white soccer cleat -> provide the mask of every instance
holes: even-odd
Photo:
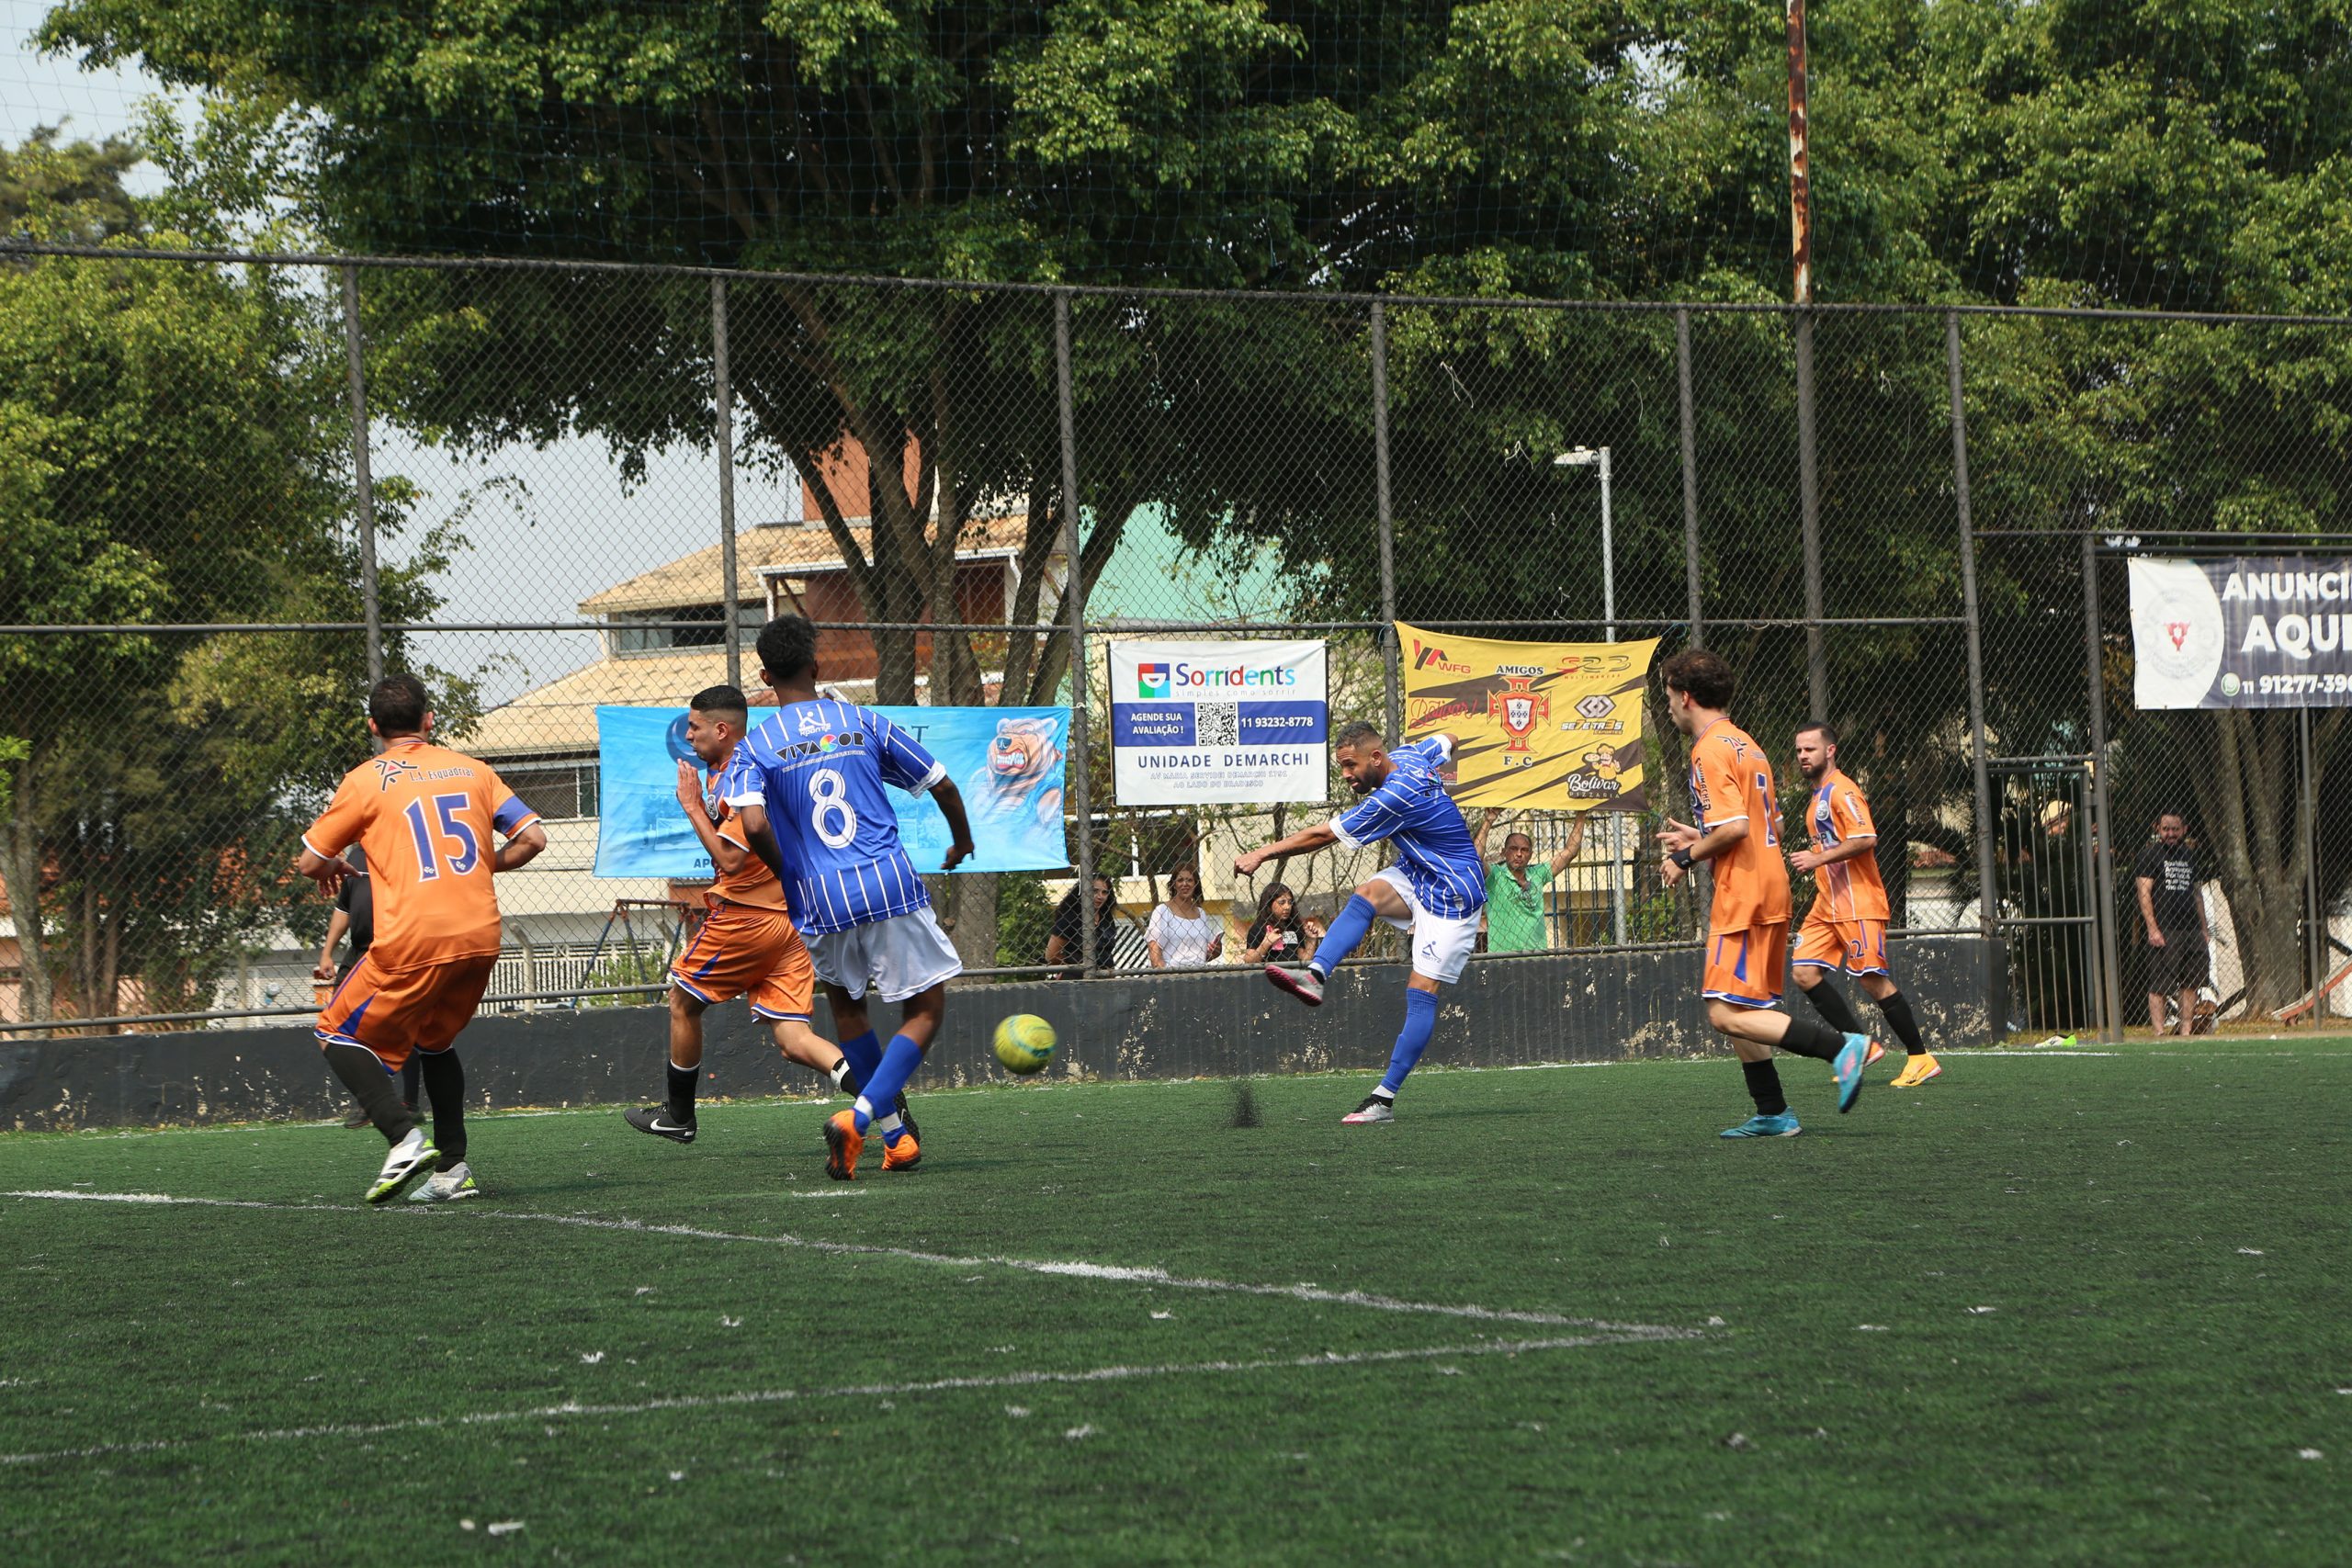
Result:
[[[1392,1100],[1375,1095],[1368,1097],[1351,1112],[1342,1118],[1342,1124],[1366,1124],[1390,1122],[1396,1119]]]
[[[379,1204],[390,1201],[418,1176],[428,1172],[440,1156],[438,1150],[426,1136],[422,1128],[413,1127],[410,1133],[390,1149],[376,1180],[365,1193],[365,1201],[372,1204]]]
[[[461,1161],[447,1170],[436,1172],[407,1194],[407,1201],[420,1203],[436,1203],[475,1199],[481,1194],[466,1162]]]

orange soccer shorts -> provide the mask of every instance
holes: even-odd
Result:
[[[390,1072],[405,1065],[413,1050],[434,1054],[448,1048],[471,1020],[498,958],[496,952],[391,971],[380,967],[371,951],[345,976],[322,1011],[314,1033],[322,1045],[337,1043],[356,1043],[375,1055]]]
[[[671,965],[670,979],[680,990],[708,1005],[746,995],[752,1013],[764,1020],[809,1020],[814,988],[813,964],[801,937],[784,911],[713,899],[709,914],[687,948]]]
[[[1742,929],[1711,931],[1706,938],[1706,962],[1703,987],[1703,997],[1749,1008],[1770,1008],[1781,1001],[1787,965],[1788,923],[1781,921]]]
[[[1793,964],[1833,970],[1841,968],[1857,975],[1888,975],[1885,921],[1871,919],[1835,920],[1819,912],[1818,904],[1801,927]]]

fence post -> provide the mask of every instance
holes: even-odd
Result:
[[[740,689],[742,685],[735,493],[727,281],[716,276],[711,279],[715,410],[715,448],[718,469],[718,497],[721,553],[723,638],[727,683]]]
[[[1055,360],[1058,409],[1066,581],[1063,598],[1069,635],[1072,705],[1070,728],[1071,753],[1078,765],[1070,777],[1070,792],[1079,829],[1076,863],[1080,919],[1080,973],[1091,973],[1094,969],[1096,915],[1091,890],[1094,859],[1091,829],[1090,731],[1087,717],[1089,671],[1084,633],[1084,587],[1075,434],[1069,291],[1063,289],[1054,293]]]
[[[1675,312],[1679,405],[1679,427],[1684,520],[1684,548],[1690,647],[1703,647],[1702,586],[1690,316],[1688,307],[1679,307]]]
[[[2316,823],[2315,776],[2310,707],[2298,707],[2301,785],[2299,808],[2303,829],[2303,849],[2306,858],[2306,926],[2311,972],[2312,1024],[2315,1033],[2326,1014],[2327,936]]]
[[[356,266],[346,265],[340,269],[355,485],[357,508],[368,676],[371,687],[383,677],[383,659],[376,519],[373,499],[368,428]]]
[[[1802,543],[1804,582],[1808,690],[1811,716],[1825,722],[1830,719],[1825,632],[1822,623],[1826,614],[1820,529],[1815,426],[1813,311],[1801,306],[1795,313],[1795,362]]]
[[[2098,846],[2097,857],[2098,882],[2094,930],[2099,955],[2103,1038],[2112,1043],[2121,1038],[2123,1009],[2120,977],[2113,866],[2115,833],[2110,812],[2104,698],[2101,618],[2095,540],[2086,531],[2081,536],[2081,559],[2086,649],[2093,806]]]
[[[1391,479],[1385,302],[1375,299],[1370,307],[1370,342],[1373,385],[1375,479],[1383,626],[1380,634],[1384,658],[1385,733],[1394,744],[1404,739],[1399,644],[1395,627],[1397,614],[1394,551],[1394,527]]]
[[[1948,374],[1959,545],[1963,596],[1970,731],[1973,751],[1973,775],[1980,890],[1980,927],[1985,953],[1987,1024],[1997,1034],[2003,1032],[2006,1010],[2006,964],[1998,936],[1994,834],[1996,830],[1990,790],[1979,595],[1965,430],[1961,324],[1957,310],[1946,312]]]

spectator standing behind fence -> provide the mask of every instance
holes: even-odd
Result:
[[[1190,867],[1181,867],[1170,875],[1168,899],[1153,910],[1147,931],[1148,962],[1153,968],[1185,968],[1204,966],[1221,957],[1223,947],[1222,923],[1201,908],[1199,874]]]
[[[1083,937],[1079,889],[1074,886],[1057,907],[1045,953],[1045,962],[1049,964],[1062,964],[1080,946]],[[1115,966],[1116,936],[1113,883],[1107,876],[1096,874],[1091,883],[1094,897],[1094,968],[1108,971]],[[1072,971],[1062,977],[1083,977],[1083,971]]]
[[[312,976],[331,988],[355,969],[372,945],[374,933],[373,899],[363,848],[354,844],[344,856],[355,871],[345,878],[335,897],[334,910]],[[421,1057],[413,1055],[400,1072],[401,1100],[412,1113],[417,1109],[421,1086]],[[371,1126],[370,1112],[364,1107],[356,1107],[342,1124],[349,1130]],[[348,953],[339,967],[333,957],[338,942],[348,937]]]
[[[2210,930],[2182,814],[2167,810],[2157,818],[2157,838],[2143,850],[2135,865],[2136,891],[2149,952],[2148,996],[2151,1027],[2160,1036],[2165,1032],[2165,1010],[2168,996],[2178,998],[2180,1035],[2192,1034],[2198,992],[2210,976]]]
[[[1545,889],[1563,873],[1579,852],[1586,825],[1585,814],[1577,814],[1566,845],[1544,865],[1531,867],[1534,848],[1531,836],[1515,830],[1505,837],[1500,852],[1488,866],[1487,908],[1487,951],[1491,953],[1538,952],[1551,947],[1545,921]],[[1479,834],[1482,850],[1503,814],[1498,807],[1487,809]]]
[[[1248,964],[1279,963],[1303,964],[1310,961],[1323,933],[1321,922],[1300,917],[1295,892],[1280,881],[1269,886],[1260,898],[1256,916],[1244,937],[1243,961]]]

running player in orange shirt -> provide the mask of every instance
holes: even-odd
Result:
[[[647,1134],[690,1145],[697,1135],[695,1103],[704,1048],[702,1015],[709,1007],[744,994],[754,1016],[769,1023],[781,1054],[828,1077],[836,1088],[856,1092],[844,1054],[815,1032],[810,1021],[815,972],[807,948],[789,918],[785,892],[775,873],[752,853],[731,807],[706,790],[697,770],[681,759],[677,766],[677,795],[681,807],[718,875],[706,896],[707,915],[688,948],[672,964],[666,1103],[624,1112],[628,1123]],[[747,728],[749,701],[739,688],[719,684],[692,698],[685,727],[685,742],[706,766],[714,784],[721,777]],[[921,1160],[919,1144],[905,1134],[885,1160],[885,1169],[910,1169]]]
[[[447,1201],[479,1194],[465,1157],[464,1076],[452,1043],[471,1019],[500,952],[502,921],[492,876],[525,864],[547,846],[538,819],[484,762],[429,743],[435,717],[421,681],[396,673],[378,682],[369,695],[369,730],[384,743],[381,753],[346,773],[326,810],[306,832],[297,869],[332,896],[355,870],[341,855],[354,842],[363,847],[372,884],[377,936],[365,957],[344,977],[320,1015],[315,1032],[330,1066],[352,1091],[392,1147],[366,1201],[384,1203],[429,1169],[434,1173],[411,1201]],[[423,1085],[433,1113],[434,1134],[428,1139],[390,1084],[413,1051],[422,1055]],[[492,850],[493,830],[505,836],[504,846]]]
[[[1860,1024],[1831,975],[1840,968],[1849,970],[1876,1003],[1909,1055],[1904,1070],[1893,1082],[1894,1088],[1918,1087],[1941,1074],[1940,1065],[1925,1050],[1916,1016],[1890,976],[1885,942],[1890,908],[1875,856],[1876,834],[1864,792],[1836,764],[1837,736],[1828,724],[1816,720],[1797,729],[1794,739],[1796,761],[1812,790],[1807,810],[1814,847],[1790,855],[1791,869],[1816,876],[1815,897],[1802,926],[1792,969],[1815,1012],[1842,1033],[1862,1032]]]
[[[1713,882],[1703,991],[1710,1024],[1734,1043],[1757,1113],[1723,1134],[1727,1138],[1796,1136],[1802,1126],[1786,1103],[1772,1058],[1773,1046],[1831,1062],[1837,1078],[1839,1111],[1849,1111],[1859,1095],[1870,1042],[1860,1033],[1846,1033],[1778,1011],[1787,964],[1788,924],[1792,908],[1787,866],[1779,846],[1779,803],[1763,749],[1727,719],[1735,684],[1729,666],[1715,654],[1692,649],[1673,656],[1660,668],[1669,717],[1692,740],[1690,787],[1699,827],[1669,819],[1657,839],[1667,852],[1660,870],[1666,886],[1672,886],[1699,861],[1708,863]]]

